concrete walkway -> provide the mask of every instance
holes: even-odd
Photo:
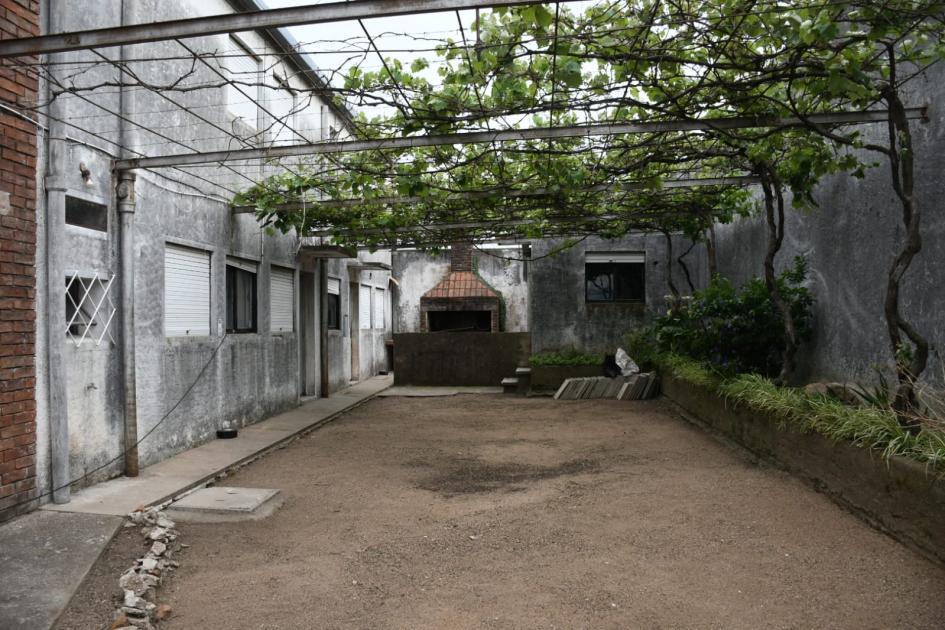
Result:
[[[118,478],[74,492],[70,504],[46,505],[39,510],[0,526],[0,630],[45,630],[53,625],[90,569],[123,522],[123,516],[139,506],[158,504],[205,484],[219,473],[252,459],[301,433],[322,423],[390,387],[392,376],[369,379],[325,399],[310,400],[299,407],[240,430],[239,437],[231,440],[215,440],[143,469],[137,478]]]

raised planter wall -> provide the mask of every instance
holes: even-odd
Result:
[[[536,365],[531,367],[531,388],[535,390],[556,390],[567,378],[602,376],[603,372],[602,365],[561,366],[545,365]]]
[[[394,355],[394,381],[398,385],[439,386],[500,386],[503,378],[514,377],[516,368],[526,365],[531,352],[530,333],[446,332],[428,333],[399,333],[393,335]]]
[[[928,473],[923,465],[907,458],[895,457],[887,461],[877,453],[845,443],[835,443],[817,433],[802,433],[781,424],[778,418],[732,405],[712,391],[663,375],[662,393],[693,416],[762,458],[772,460],[882,530],[941,564],[945,564],[945,480]]]

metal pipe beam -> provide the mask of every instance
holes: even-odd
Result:
[[[0,41],[0,58],[37,55],[167,40],[264,29],[273,29],[298,25],[328,23],[354,20],[505,6],[541,4],[547,0],[361,0],[357,2],[343,2],[218,15],[55,34],[36,37]],[[560,0],[568,3],[577,0]]]
[[[745,129],[750,128],[779,128],[804,125],[799,117],[750,116],[695,120],[646,121],[585,125],[452,133],[380,139],[324,142],[264,148],[192,153],[119,160],[112,165],[116,170],[181,166],[240,160],[271,159],[323,154],[335,154],[376,150],[393,150],[437,146],[551,139],[560,139],[631,134]],[[888,114],[887,110],[856,111],[810,114],[804,120],[819,125],[841,125],[886,122]],[[907,117],[911,119],[926,118],[926,107],[906,109]]]
[[[281,204],[272,209],[278,212],[287,212],[312,208],[344,208],[361,206],[366,204],[401,205],[429,203],[429,199],[413,196],[392,196],[388,197],[332,199],[306,201],[304,205],[300,202]],[[759,178],[752,176],[733,176],[729,177],[672,179],[662,182],[660,189],[670,189],[709,186],[745,186],[759,183]],[[489,199],[496,197],[508,199],[550,196],[556,194],[544,188],[532,191],[480,191],[457,193],[443,200],[447,202]],[[588,193],[614,191],[628,191],[655,190],[653,186],[644,183],[629,182],[616,185],[606,184],[568,191],[572,193]],[[232,214],[245,214],[254,213],[258,210],[253,206],[232,206]]]

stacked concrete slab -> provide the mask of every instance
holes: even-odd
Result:
[[[658,376],[654,373],[642,373],[630,376],[612,378],[606,377],[583,377],[566,379],[559,388],[554,396],[555,400],[603,399],[636,400],[652,398],[658,394],[659,388]]]

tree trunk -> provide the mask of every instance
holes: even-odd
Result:
[[[674,260],[673,255],[672,238],[669,231],[662,231],[666,241],[666,265],[667,283],[671,293],[672,299],[672,309],[678,307],[680,300],[680,293],[674,282],[672,277],[673,263]]]
[[[709,276],[709,280],[715,277],[718,273],[716,242],[714,225],[711,225],[706,231],[706,239],[707,257]]]
[[[692,238],[689,248],[678,257],[677,261],[683,272],[691,294],[693,294],[696,290],[688,267],[683,259],[690,253],[695,246],[697,241]]]
[[[892,174],[893,187],[902,205],[902,220],[906,230],[906,237],[888,272],[884,308],[889,338],[896,365],[897,386],[894,403],[901,424],[915,433],[919,430],[912,413],[918,406],[916,382],[927,366],[929,351],[928,341],[901,315],[899,300],[901,281],[915,257],[921,250],[920,213],[914,195],[914,157],[911,132],[903,105],[895,88],[891,86],[884,95],[889,111],[888,127],[890,147],[889,157]]]
[[[767,252],[764,262],[764,274],[766,286],[771,300],[782,315],[785,335],[785,343],[782,353],[782,363],[780,372],[774,383],[783,385],[788,383],[796,368],[795,359],[799,344],[793,315],[780,290],[775,269],[775,258],[783,243],[784,229],[784,200],[780,181],[768,166],[764,165],[760,167],[765,206],[768,234]]]

